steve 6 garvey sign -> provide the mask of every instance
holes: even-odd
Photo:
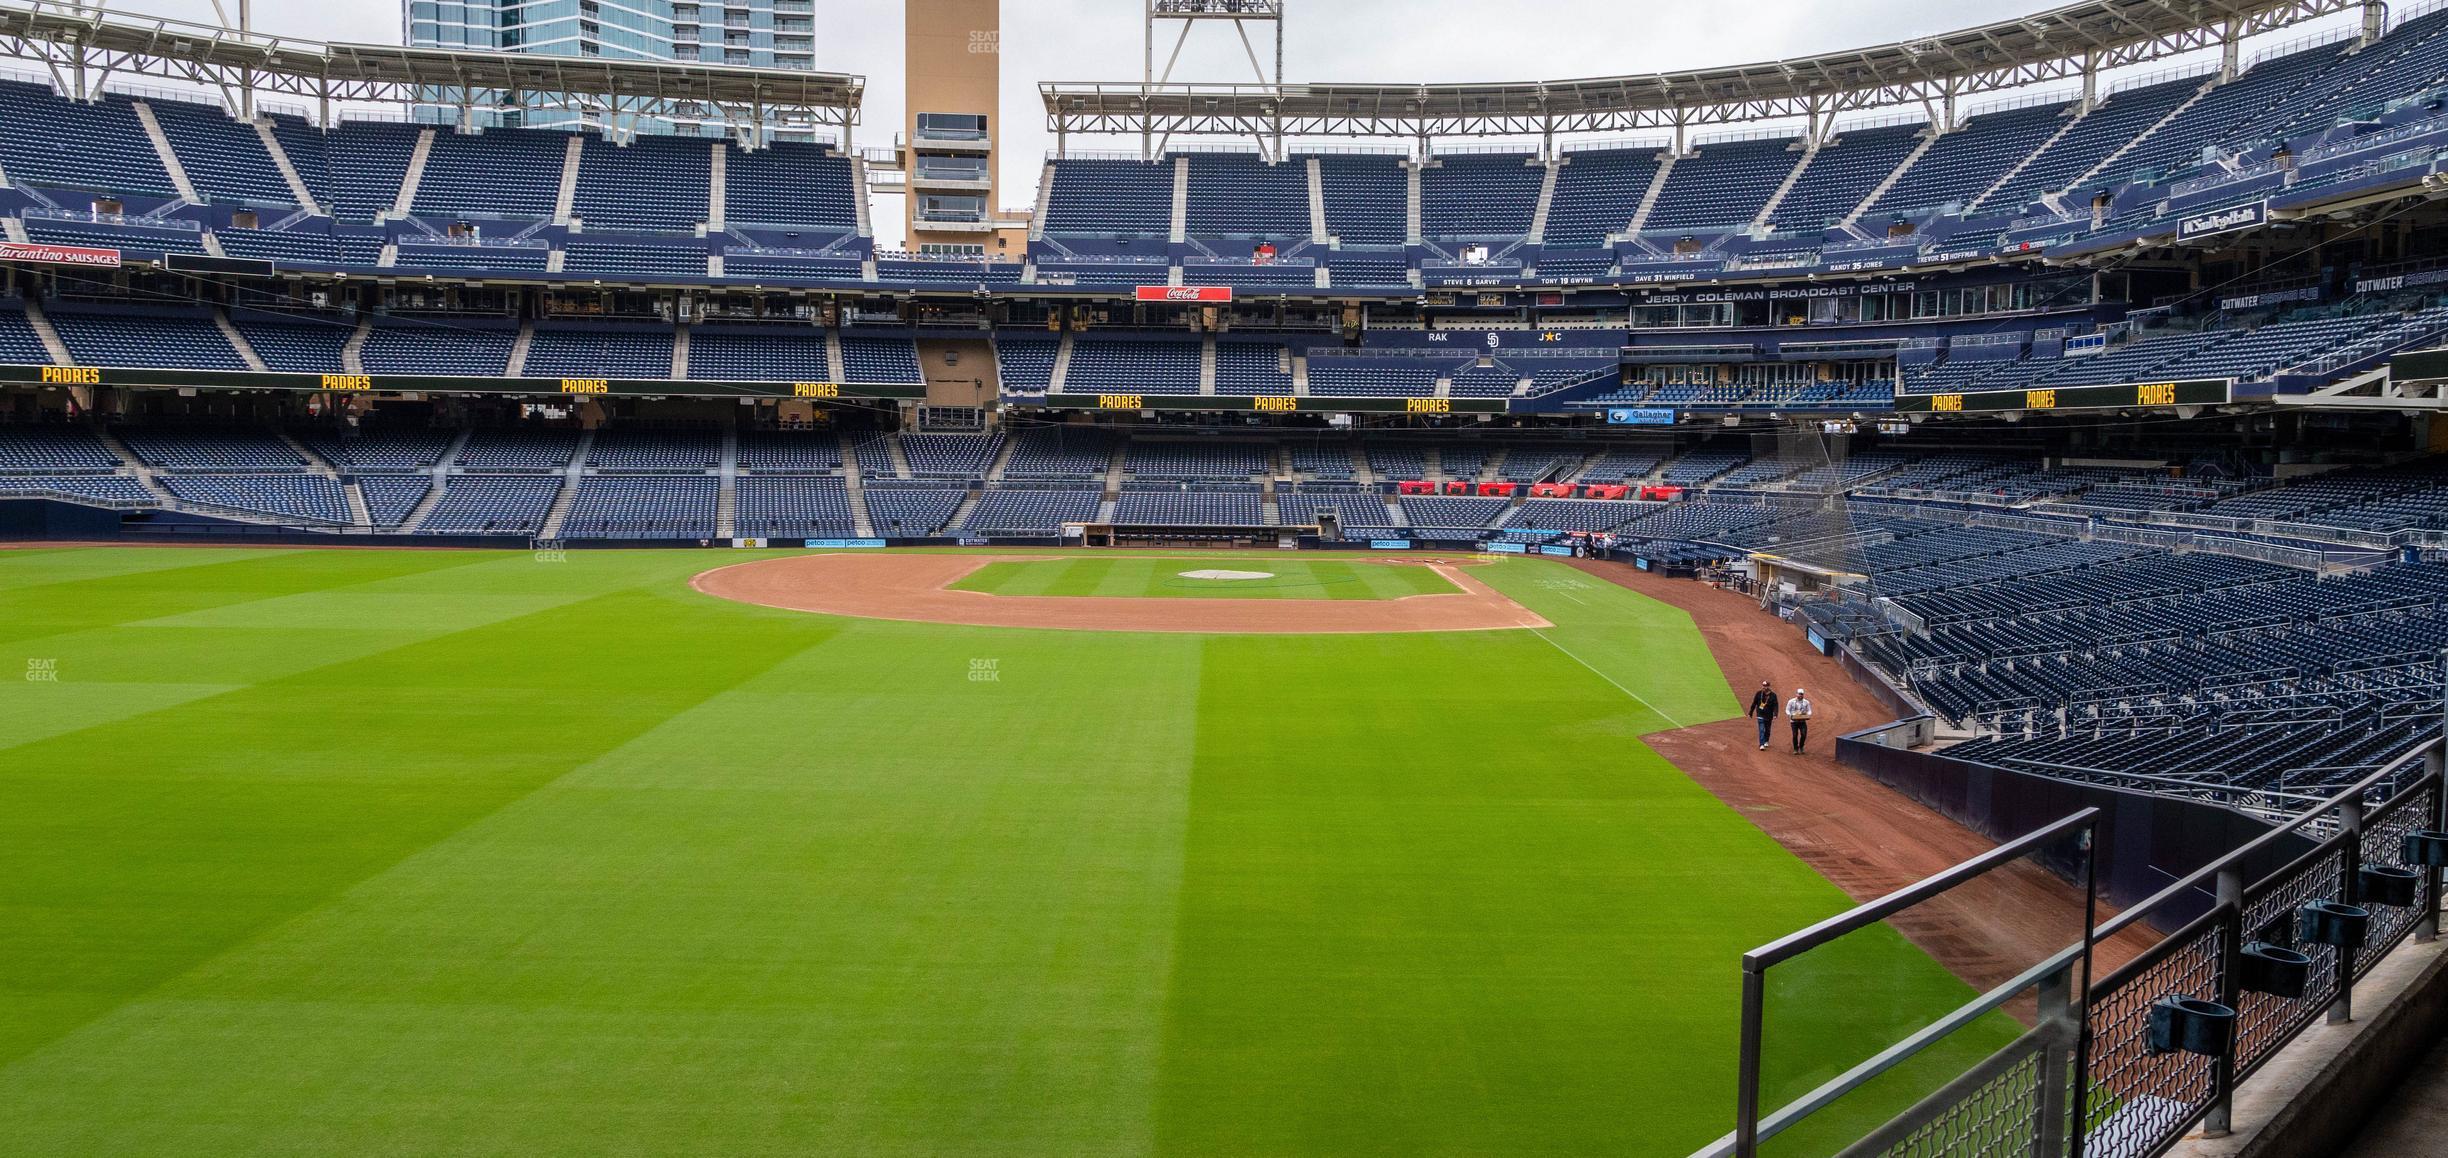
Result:
[[[118,249],[40,244],[29,244],[0,241],[0,261],[70,265],[88,267],[115,268],[121,266],[121,255]]]
[[[1226,303],[1232,301],[1232,286],[1137,286],[1136,291],[1136,300],[1144,302],[1183,302]]]

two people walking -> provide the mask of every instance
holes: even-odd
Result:
[[[1805,689],[1796,689],[1794,695],[1782,703],[1781,710],[1790,725],[1792,751],[1799,754],[1805,750],[1810,720],[1815,713],[1815,706],[1809,699]],[[1772,723],[1780,711],[1780,704],[1771,682],[1764,680],[1749,704],[1747,713],[1756,720],[1759,750],[1767,750],[1770,743]]]

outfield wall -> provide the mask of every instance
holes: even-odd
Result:
[[[2187,874],[2264,834],[2270,825],[2247,814],[2223,806],[2062,779],[1958,759],[1907,745],[1927,738],[1927,717],[1917,716],[1838,737],[1836,748],[1838,762],[1994,841],[2007,841],[2089,806],[2103,812],[2098,877],[2103,901],[2121,907],[2143,901]],[[2246,877],[2257,879],[2313,848],[2310,841],[2287,836],[2249,867]],[[2152,924],[2173,929],[2208,910],[2213,899],[2206,894],[2155,912]]]

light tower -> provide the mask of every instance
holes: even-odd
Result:
[[[1288,0],[1147,0],[1143,30],[1143,86],[1149,89],[1169,83],[1192,30],[1202,24],[1227,23],[1241,43],[1257,84],[1280,91],[1283,76],[1284,12]],[[1253,23],[1265,25],[1272,39],[1272,70],[1262,63],[1247,26]],[[1159,23],[1178,24],[1162,74],[1158,73],[1155,62]],[[1142,158],[1150,161],[1159,156],[1170,138],[1155,138],[1151,127],[1143,123]],[[1267,152],[1267,140],[1260,140],[1261,152]]]

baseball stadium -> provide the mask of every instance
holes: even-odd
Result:
[[[1493,81],[1305,79],[1313,44],[1412,21],[1410,46],[1509,18],[1472,1],[1094,0],[1096,29],[1019,0],[404,0],[396,43],[307,38],[238,6],[0,0],[0,817],[0,1155],[1651,1155],[1702,1158],[2375,1158],[2448,1153],[2448,734],[2448,4],[2351,0],[2086,0],[1925,31],[1805,5],[1835,49],[1762,62],[1742,49],[1674,71],[1546,80],[1542,54],[1506,54]]]

